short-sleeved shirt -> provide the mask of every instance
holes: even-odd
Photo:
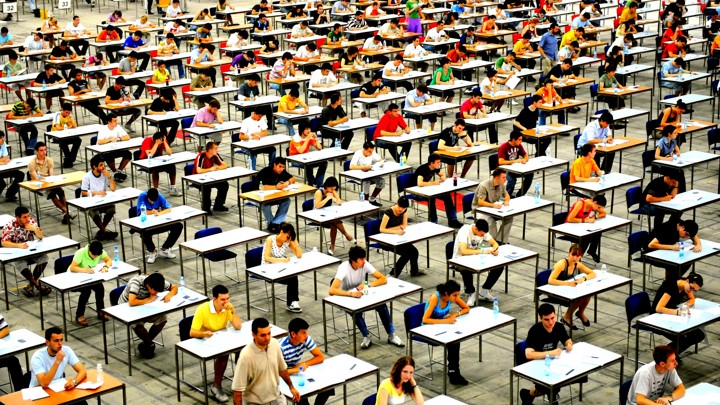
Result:
[[[140,39],[136,41],[132,35],[126,38],[124,42],[123,47],[137,48],[146,44],[142,37]]]
[[[302,355],[307,351],[309,352],[317,348],[317,345],[309,335],[306,340],[297,345],[292,345],[290,341],[290,336],[288,335],[280,339],[279,344],[285,361],[288,367],[294,367],[301,362]]]
[[[479,200],[482,200],[490,203],[494,203],[504,198],[508,194],[504,183],[501,183],[495,186],[492,176],[482,182],[476,187],[475,194],[473,201],[473,207],[477,207]]]
[[[415,172],[416,177],[422,178],[424,182],[428,182],[432,180],[435,176],[440,174],[441,170],[439,169],[431,170],[428,163],[425,163],[417,168]]]
[[[61,112],[56,112],[53,118],[52,125],[55,128],[64,128],[65,125],[70,126],[73,120],[72,115],[67,116],[69,117],[64,117]]]
[[[197,168],[209,169],[216,165],[220,166],[223,162],[223,159],[217,154],[211,157],[208,157],[206,152],[201,152],[195,158],[193,170],[193,174],[197,174]]]
[[[405,4],[406,10],[409,11],[416,7],[419,3],[415,0],[408,0]],[[414,10],[409,14],[409,18],[418,19],[420,18],[418,10]]]
[[[257,87],[257,85],[253,87],[249,85],[247,81],[244,82],[244,83],[240,85],[239,92],[240,95],[244,97],[257,96],[261,95],[260,94],[260,90],[258,85]]]
[[[78,264],[79,268],[87,268],[85,269],[94,268],[98,264],[100,260],[105,260],[108,256],[104,249],[98,257],[94,258],[91,257],[89,251],[89,245],[77,251],[76,252],[73,257],[73,261]]]
[[[30,111],[26,109],[23,102],[21,101],[17,101],[13,106],[11,110],[12,113],[16,116],[28,116],[34,113],[41,112],[40,108],[36,105],[34,110]]]
[[[350,165],[361,166],[373,165],[381,160],[381,158],[374,150],[370,156],[366,156],[363,154],[363,150],[357,150],[353,155]]]
[[[29,388],[40,386],[37,375],[46,373],[51,369],[55,362],[55,357],[49,355],[47,347],[43,347],[34,353],[30,362],[31,374],[31,378]],[[65,356],[57,368],[52,380],[53,381],[64,378],[65,369],[68,365],[73,366],[80,361],[72,349],[68,345],[63,345],[62,350],[65,354]]]
[[[586,125],[578,141],[578,149],[582,148],[586,144],[593,140],[601,140],[612,135],[609,127],[601,128],[599,120],[594,120]]]
[[[519,146],[513,146],[508,142],[504,142],[499,148],[498,152],[498,156],[506,160],[514,160],[519,159],[524,157],[527,153],[521,143]]]
[[[105,191],[109,188],[110,184],[109,179],[101,172],[99,176],[95,176],[92,170],[85,174],[82,181],[81,188],[84,191],[92,192],[99,191]]]
[[[660,149],[661,156],[669,156],[674,154],[677,143],[677,139],[670,140],[666,137],[662,137],[656,144],[656,149]]]
[[[366,94],[371,95],[378,91],[382,90],[385,86],[381,82],[380,86],[374,86],[371,81],[369,81],[362,86],[360,90]]]
[[[47,75],[45,71],[39,73],[34,82],[41,83],[44,81],[47,84],[56,83],[62,80],[63,78],[59,75],[56,73],[54,73],[50,76]]]
[[[366,261],[363,267],[358,269],[353,269],[349,261],[343,261],[338,267],[335,277],[336,279],[341,281],[341,289],[345,291],[351,290],[364,283],[367,275],[375,274],[376,269],[372,264]]]
[[[169,45],[166,40],[162,40],[158,45],[158,53],[161,54],[168,54],[173,52],[173,51],[178,49],[176,44],[173,40]],[[174,27],[172,30],[175,31]]]
[[[547,332],[542,323],[538,322],[529,329],[526,341],[526,347],[531,348],[537,352],[542,352],[555,350],[560,342],[561,343],[565,344],[569,338],[569,337],[565,328],[560,322],[556,322],[551,332]]]
[[[679,242],[680,238],[677,228],[678,222],[675,220],[670,220],[654,228],[648,241],[652,241],[653,239],[657,239],[660,244],[669,245],[673,245]],[[647,251],[648,250],[655,250],[648,247]]]
[[[459,134],[458,134],[453,131],[453,127],[447,127],[441,131],[440,136],[440,140],[444,141],[445,146],[452,147],[457,146],[459,142],[460,138]]]
[[[407,395],[403,392],[399,393],[396,391],[390,378],[387,378],[382,382],[378,388],[378,393],[382,388],[388,393],[387,404],[390,405],[396,405],[405,404],[407,400]],[[379,404],[379,396],[378,394],[375,404]]]
[[[396,132],[398,127],[405,129],[407,126],[407,124],[400,113],[396,116],[398,117],[394,117],[388,112],[381,117],[378,123],[374,134],[373,139],[377,139],[377,138],[382,136],[382,131],[391,132]]]
[[[175,102],[172,100],[165,101],[159,97],[154,99],[149,109],[156,112],[166,111],[164,112],[174,111],[175,107]],[[119,124],[116,128],[121,126]]]
[[[131,62],[129,58],[128,59],[127,57],[120,60],[118,68],[120,72],[132,72],[132,69],[135,68],[137,69],[137,59],[135,62]],[[112,88],[112,86],[109,87]]]
[[[643,191],[642,196],[642,200],[641,205],[645,205],[645,202],[648,195],[658,198],[667,197],[665,196],[671,195],[674,188],[666,183],[664,180],[664,176],[653,179],[653,180],[648,183]]]
[[[56,57],[63,57],[67,56],[68,57],[72,56],[73,52],[68,45],[65,50],[62,50],[60,46],[55,46],[51,51],[51,56]]]
[[[618,84],[618,80],[615,76],[611,77],[606,74],[600,77],[599,82],[600,83],[602,83],[603,87],[606,89],[612,88],[613,86]]]
[[[144,282],[148,275],[139,275],[130,279],[128,283],[119,298],[117,302],[121,304],[129,301],[130,294],[135,294],[137,299],[142,300],[146,299],[150,297],[150,292],[145,286]],[[172,285],[169,281],[165,280],[163,291],[171,291]]]
[[[23,243],[34,240],[35,236],[33,232],[27,229],[19,223],[18,219],[16,218],[6,224],[5,225],[2,230],[2,242]],[[39,225],[34,218],[30,217],[29,220],[30,224],[36,227]]]
[[[194,117],[191,127],[196,127],[198,122],[202,122],[206,124],[212,124],[216,119],[217,115],[209,111],[209,107],[207,106],[202,108],[198,111]]]
[[[404,221],[404,216],[408,209],[404,209],[402,213],[396,216],[392,209],[393,208],[388,208],[383,214],[388,217],[386,228],[393,228],[402,225]]]
[[[52,158],[46,156],[44,161],[41,165],[36,157],[31,160],[28,165],[28,172],[34,172],[43,176],[47,176],[50,175],[50,171],[54,168],[54,163]]]
[[[251,117],[247,117],[242,121],[240,130],[239,132],[247,136],[257,132],[262,132],[268,129],[266,120],[261,119],[259,120],[255,120]]]
[[[664,306],[671,309],[677,308],[681,304],[688,301],[688,296],[683,290],[682,292],[678,289],[677,280],[664,280],[657,291],[651,307],[651,313],[655,313],[658,305],[664,294],[666,294],[670,297],[668,301]]]
[[[515,119],[519,124],[528,129],[536,127],[539,117],[539,110],[535,108],[534,112],[527,107],[524,107]]]
[[[461,113],[466,113],[473,116],[478,114],[481,110],[483,106],[482,102],[480,101],[476,104],[471,101],[473,100],[469,98],[462,103],[460,110]]]
[[[107,88],[106,93],[106,97],[110,96],[110,100],[122,100],[126,93],[124,88],[119,89],[116,89],[114,85],[111,85]]]
[[[196,75],[193,79],[191,83],[191,87],[196,88],[204,88],[212,85],[212,81],[210,77],[205,77],[207,78],[203,79],[202,75]]]
[[[158,69],[156,69],[153,73],[153,79],[157,82],[164,82],[170,78],[170,71],[166,69],[164,74],[163,72],[162,72]]]
[[[98,141],[103,140],[107,140],[120,141],[122,137],[128,135],[124,128],[120,125],[116,125],[114,129],[110,130],[106,124],[99,129],[98,134]],[[151,109],[155,110],[151,106]]]
[[[136,214],[139,216],[141,215],[141,206],[144,205],[147,210],[152,210],[161,211],[172,208],[171,204],[167,201],[165,197],[162,193],[158,193],[158,196],[156,200],[151,203],[147,196],[147,191],[145,191],[140,193],[138,197],[137,202]]]
[[[264,168],[258,173],[257,178],[257,182],[263,182],[263,186],[274,186],[281,182],[288,181],[294,177],[286,170],[284,170],[279,174],[274,171],[272,165]]]
[[[467,248],[475,250],[482,248],[485,241],[489,243],[492,237],[488,231],[482,237],[474,234],[472,230],[473,224],[466,224],[460,228],[455,239],[453,251],[453,258],[460,257],[461,253],[460,247],[461,243],[466,244]]]
[[[655,367],[656,363],[653,361],[639,368],[632,380],[632,384],[628,393],[627,405],[636,405],[637,394],[642,394],[648,399],[654,402],[664,394],[666,388],[671,391],[682,383],[676,369],[662,374],[658,373]]]
[[[330,105],[328,105],[322,109],[321,116],[321,121],[323,125],[329,125],[330,122],[346,117],[347,115],[342,106],[339,106],[334,108]]]
[[[204,332],[208,331],[215,332],[226,328],[228,324],[233,318],[233,314],[223,308],[220,313],[216,313],[212,300],[200,305],[195,312],[192,323],[191,328],[193,330]]]
[[[570,176],[570,183],[574,183],[578,181],[577,178],[590,178],[591,173],[599,171],[600,169],[594,159],[590,159],[586,163],[584,159],[585,158],[581,157],[576,159],[573,163],[571,167]]]
[[[144,159],[148,158],[147,151],[152,149],[155,141],[152,136],[148,136],[143,140],[141,144],[140,159]],[[166,149],[162,146],[159,146],[155,151],[154,157],[157,157],[163,155]]]
[[[279,373],[287,369],[287,365],[283,357],[282,351],[278,342],[275,338],[271,338],[267,347],[263,350],[253,343],[249,344],[241,351],[232,384],[233,391],[243,391],[243,401],[252,404],[265,404],[272,403],[282,396],[279,390]]]
[[[405,100],[404,107],[406,109],[413,107],[411,102],[418,103],[422,103],[430,100],[430,95],[426,93],[421,96],[417,94],[417,90],[413,89],[407,93]]]

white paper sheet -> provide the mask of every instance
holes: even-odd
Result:
[[[42,387],[39,386],[37,387],[22,389],[21,394],[22,392],[22,397],[24,401],[32,401],[44,398],[49,397],[49,394],[45,392]]]
[[[65,390],[65,385],[67,381],[68,380],[62,379],[58,379],[51,382],[48,387],[54,391],[55,392],[61,392]]]

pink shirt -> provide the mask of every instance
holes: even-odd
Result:
[[[196,127],[198,121],[207,124],[213,123],[216,119],[216,114],[211,113],[206,106],[199,110],[196,114],[190,127]]]

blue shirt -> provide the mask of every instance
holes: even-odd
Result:
[[[13,39],[13,37],[11,33],[9,33],[5,36],[0,35],[0,43],[6,43],[11,40]]]
[[[407,93],[405,100],[404,107],[404,109],[412,108],[410,101],[417,103],[421,103],[429,100],[430,98],[429,94],[426,93],[421,96],[417,95],[417,90],[411,90],[411,91]]]
[[[673,65],[672,60],[664,63],[661,70],[661,78],[664,78],[666,74],[677,74],[682,70],[681,68],[677,68]]]
[[[301,362],[302,355],[306,351],[313,351],[317,346],[313,339],[309,335],[306,340],[306,341],[296,346],[293,346],[290,341],[290,336],[288,335],[278,341],[285,361],[288,367],[294,367]]]
[[[122,47],[126,47],[137,48],[143,45],[145,45],[145,43],[142,39],[142,38],[138,41],[133,40],[133,36],[129,36],[125,41]]]
[[[29,389],[40,385],[36,375],[47,373],[52,367],[55,362],[55,357],[50,356],[47,347],[43,347],[34,353],[31,359],[30,365],[31,373],[31,380],[29,385]],[[66,355],[58,367],[53,377],[52,381],[62,379],[67,365],[73,366],[79,362],[79,360],[74,352],[70,347],[63,345],[62,350]]]
[[[577,17],[576,19],[572,21],[572,27],[575,28],[581,27],[584,28],[592,25],[590,21],[591,20],[583,21],[579,18],[581,17]]]
[[[473,35],[468,35],[467,32],[466,32],[462,34],[460,38],[460,43],[461,45],[470,44],[474,44],[475,42],[475,36]]]
[[[583,145],[588,144],[590,140],[601,140],[605,137],[610,137],[610,131],[609,127],[604,128],[600,127],[599,120],[594,120],[587,125],[583,131],[581,136],[578,141],[578,151]]]
[[[196,63],[196,59],[201,56],[200,55],[200,51],[199,47],[197,47],[191,51],[191,57],[192,63]],[[209,60],[209,55],[204,53],[200,62],[204,62]],[[277,60],[281,63],[283,61]]]
[[[451,11],[453,12],[457,12],[460,16],[465,10],[466,9],[458,4],[455,4],[451,7]]]
[[[162,194],[158,193],[157,201],[153,203],[150,202],[147,197],[147,191],[141,193],[138,197],[136,213],[137,213],[137,217],[141,215],[140,208],[144,203],[147,210],[156,210],[160,211],[171,208],[171,206]]]
[[[676,138],[671,141],[666,137],[662,137],[656,144],[656,148],[660,149],[660,155],[664,157],[667,156],[675,154],[675,148],[677,145]]]
[[[2,143],[4,144],[0,145],[0,158],[7,157],[5,156],[9,157],[9,154],[7,150],[6,143]]]
[[[541,47],[547,57],[554,61],[557,60],[558,41],[556,36],[549,31],[542,35],[539,43],[539,47]]]
[[[445,319],[449,315],[452,303],[448,302],[445,308],[441,308],[440,292],[435,292],[434,295],[436,295],[438,300],[436,305],[433,309],[432,313],[430,317],[433,319]],[[429,299],[425,306],[425,311],[427,311],[429,304]]]

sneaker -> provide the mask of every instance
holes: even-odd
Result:
[[[135,133],[135,129],[131,126],[133,125],[126,125],[128,124],[124,125],[125,130],[130,133]]]
[[[370,200],[369,203],[377,207],[382,207],[382,205],[379,201],[375,200]]]
[[[227,403],[229,399],[228,397],[223,391],[221,387],[217,387],[213,385],[210,390],[211,393],[215,399],[219,402],[223,403]]]
[[[372,340],[371,340],[370,336],[364,336],[360,347],[364,350],[364,349],[368,349],[372,344]]]
[[[334,256],[334,252],[333,249],[328,249],[327,254],[331,256]]]
[[[469,307],[472,307],[476,305],[477,300],[478,296],[477,292],[473,292],[469,297],[466,302]]]
[[[290,312],[297,313],[302,313],[302,309],[299,304],[299,301],[293,301],[291,304],[286,307],[286,310]]]
[[[473,93],[473,89],[471,88],[469,88],[465,90],[464,93],[465,94],[471,94]]]
[[[394,332],[392,335],[388,336],[388,343],[392,344],[398,347],[403,347],[406,345],[405,344]]]
[[[69,215],[70,219],[76,219],[77,215],[77,213],[72,212],[68,211],[67,214]]]
[[[531,392],[527,389],[521,389],[520,392],[521,405],[529,405],[533,403],[533,398],[530,393]]]
[[[122,173],[118,172],[115,172],[113,176],[114,181],[119,182],[121,183],[125,181],[125,177]]]
[[[358,242],[357,241],[355,238],[353,238],[347,242],[349,243],[349,244],[353,246],[356,246]]]
[[[154,264],[158,256],[158,252],[156,251],[148,255],[147,262],[149,264]]]
[[[513,99],[511,99],[511,104],[514,105],[518,105],[518,102]]]
[[[489,301],[491,302],[493,301],[495,297],[491,294],[489,290],[481,289],[479,293],[478,294],[478,298],[485,301]]]
[[[462,228],[463,224],[461,223],[456,219],[451,219],[453,220],[449,220],[449,227],[456,229],[458,229]]]
[[[69,223],[69,218],[68,214],[65,214],[62,219],[61,222],[61,224],[66,225]]]
[[[103,236],[104,240],[113,240],[117,238],[119,234],[117,232],[111,231],[106,231]]]
[[[173,253],[171,248],[166,249],[162,248],[158,250],[158,256],[161,257],[172,259],[176,258],[176,255]]]
[[[448,374],[448,380],[451,384],[456,385],[465,386],[469,384],[469,382],[462,376],[458,370],[454,370],[456,371],[449,371]]]
[[[218,206],[213,208],[213,211],[221,212],[225,212],[229,211],[229,208],[225,206]]]
[[[171,186],[170,191],[170,195],[173,196],[179,196],[181,195],[175,186]]]

